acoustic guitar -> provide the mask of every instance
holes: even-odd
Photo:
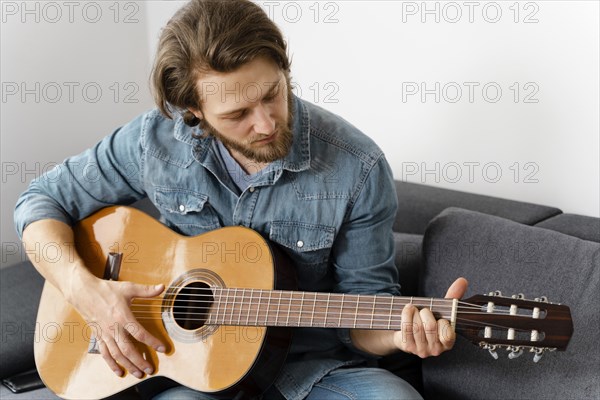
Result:
[[[155,375],[143,377],[164,376],[191,388],[221,397],[231,397],[241,391],[249,396],[261,393],[273,382],[285,360],[294,327],[385,329],[402,330],[401,311],[406,304],[430,308],[437,318],[447,318],[459,333],[497,357],[497,349],[507,349],[511,358],[525,351],[532,352],[536,360],[546,351],[565,350],[574,330],[568,306],[550,303],[544,298],[528,301],[519,296],[504,297],[499,293],[475,296],[464,300],[307,292],[296,292],[293,268],[281,250],[253,230],[242,227],[226,227],[193,237],[179,235],[140,211],[123,205],[102,209],[74,226],[77,250],[92,273],[99,277],[148,284],[165,284],[163,295],[148,299],[136,298],[131,305],[134,315],[147,330],[167,344],[167,352],[162,354],[136,341],[136,346],[154,366]],[[37,368],[46,386],[60,397],[67,399],[95,399],[109,396],[138,384],[140,380],[127,373],[119,378],[108,368],[98,350],[92,328],[50,283],[45,283],[36,324],[35,357]]]

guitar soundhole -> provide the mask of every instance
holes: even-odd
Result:
[[[218,275],[210,270],[198,268],[192,269],[181,275],[168,286],[162,302],[161,313],[163,324],[170,337],[179,342],[192,343],[208,339],[220,326],[211,322],[211,309],[214,305],[215,300],[213,290],[225,287],[224,283]]]
[[[176,296],[174,301],[173,310],[173,316],[176,323],[179,327],[188,330],[195,330],[203,327],[210,314],[210,309],[214,301],[212,290],[206,283],[197,281],[189,284],[182,288]]]

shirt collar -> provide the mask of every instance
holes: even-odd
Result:
[[[310,119],[308,110],[301,99],[294,95],[292,95],[294,99],[293,125],[292,129],[293,135],[293,142],[289,153],[283,160],[283,168],[293,172],[298,172],[308,169],[310,165]]]

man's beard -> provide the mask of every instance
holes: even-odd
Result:
[[[276,135],[274,141],[263,145],[259,147],[252,147],[253,142],[265,139],[264,135],[255,135],[240,141],[228,138],[218,131],[209,123],[204,119],[200,120],[199,127],[207,134],[212,135],[223,143],[227,149],[237,151],[245,157],[256,162],[263,163],[269,163],[285,157],[289,152],[291,148],[293,140],[292,130],[293,122],[293,100],[291,87],[288,82],[287,99],[288,113],[287,124],[281,120],[277,120],[275,124],[275,129],[272,135]]]

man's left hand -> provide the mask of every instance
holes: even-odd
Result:
[[[445,319],[436,320],[431,310],[425,308],[418,310],[414,305],[408,305],[404,307],[402,314],[402,330],[394,332],[394,343],[397,348],[405,352],[417,355],[422,358],[433,356],[437,356],[453,347],[456,336],[455,332],[452,328],[449,321]],[[445,298],[454,299],[460,299],[465,294],[468,284],[467,280],[463,278],[459,278],[451,285],[446,294]]]

